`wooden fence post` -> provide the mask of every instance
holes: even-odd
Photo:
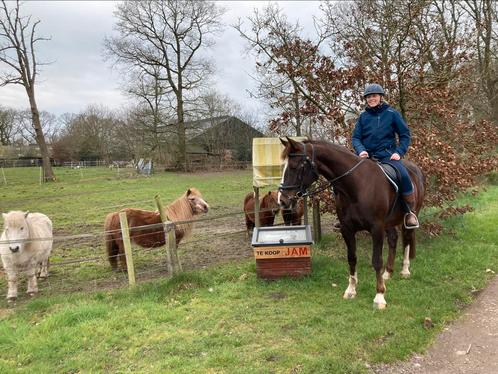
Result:
[[[136,282],[135,277],[134,265],[132,255],[131,244],[128,223],[127,219],[126,212],[122,211],[119,214],[122,235],[122,239],[125,250],[125,254],[127,266],[128,276],[130,286],[134,286]]]
[[[314,241],[319,242],[321,239],[322,234],[321,225],[320,209],[319,204],[319,200],[317,199],[313,199],[312,202],[313,227],[313,229]]]
[[[5,175],[3,167],[1,168],[2,172],[3,180],[5,185],[7,185],[7,181]]]
[[[304,225],[308,225],[309,224],[308,211],[308,202],[307,197],[305,197],[303,198],[304,210]]]
[[[255,226],[259,228],[260,226],[260,212],[259,193],[259,187],[253,187],[254,189],[254,199],[255,197],[254,204],[254,212],[255,222]]]
[[[156,205],[160,214],[162,222],[164,226],[165,235],[166,253],[166,263],[167,269],[170,274],[175,274],[182,271],[182,266],[179,259],[176,246],[176,239],[174,225],[173,223],[169,221],[166,212],[162,203],[159,195],[156,195],[155,198]]]

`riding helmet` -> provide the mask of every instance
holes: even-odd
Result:
[[[381,85],[374,83],[370,84],[368,84],[365,88],[363,96],[364,98],[369,95],[374,94],[379,94],[382,96],[386,95],[385,94],[384,90]]]

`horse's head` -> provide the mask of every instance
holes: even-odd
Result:
[[[285,161],[284,169],[278,195],[278,201],[281,207],[285,209],[291,209],[295,207],[297,202],[300,197],[304,196],[307,190],[319,177],[315,164],[315,157],[313,145],[308,142],[297,142],[289,138],[286,140],[280,139],[285,148],[282,153],[282,157]]]
[[[263,210],[267,210],[270,211],[274,215],[279,211],[280,207],[279,203],[278,202],[278,193],[275,191],[269,191],[262,199],[260,208]]]
[[[186,196],[191,207],[193,214],[207,213],[209,209],[209,205],[207,203],[202,197],[201,193],[195,188],[189,188],[186,193]]]
[[[11,253],[22,253],[29,237],[29,227],[27,222],[27,218],[30,212],[12,211],[11,212],[2,214],[4,221],[4,233],[1,237],[9,242],[7,245]]]

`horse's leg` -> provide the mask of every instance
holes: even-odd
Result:
[[[27,272],[28,282],[27,291],[28,295],[32,296],[38,292],[37,280],[36,275],[36,265],[38,264],[33,264],[29,270]]]
[[[120,266],[121,270],[126,272],[127,270],[127,265],[124,247],[124,244],[122,240],[116,240],[116,243],[118,248],[117,255],[119,258]]]
[[[49,266],[49,259],[47,258],[43,260],[42,260],[39,274],[39,278],[47,278],[49,274],[48,268]]]
[[[386,268],[383,274],[384,281],[390,279],[394,269],[394,265],[396,253],[396,249],[398,236],[398,233],[395,227],[393,227],[386,230],[386,233],[389,250],[387,261]]]
[[[246,221],[246,229],[247,237],[249,238],[252,231],[253,231],[254,227],[254,222],[250,220],[250,218],[246,215],[245,219]]]
[[[406,229],[403,226],[402,231],[402,241],[404,249],[404,253],[402,265],[402,269],[400,273],[403,278],[409,278],[411,274],[409,269],[410,263],[410,258],[415,258],[415,234],[414,230]]]
[[[7,269],[8,287],[7,299],[9,302],[13,301],[17,299],[18,289],[18,274],[16,270],[11,269]]]
[[[387,304],[384,295],[386,290],[385,283],[384,279],[382,275],[383,262],[382,255],[382,250],[384,238],[384,229],[380,227],[374,227],[371,231],[372,238],[373,244],[372,265],[376,273],[376,295],[374,299],[374,308],[379,309],[384,309]]]
[[[343,224],[341,227],[341,233],[346,244],[347,248],[347,253],[349,268],[349,283],[347,288],[343,296],[344,299],[353,299],[356,295],[356,286],[358,283],[358,279],[356,269],[357,258],[356,255],[356,242],[355,233],[346,228]]]

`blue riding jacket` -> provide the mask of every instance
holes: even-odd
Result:
[[[410,131],[400,114],[386,103],[382,103],[374,108],[367,107],[365,111],[361,113],[353,132],[352,141],[354,149],[358,155],[363,151],[367,151],[370,157],[374,157],[382,162],[388,163],[397,169],[401,177],[400,191],[402,195],[410,195],[413,191],[412,183],[406,168],[401,161],[389,160],[392,154],[397,153],[402,157],[406,154],[411,140]],[[397,144],[396,133],[399,139],[399,144]]]
[[[374,108],[367,107],[365,111],[361,113],[353,132],[352,140],[353,146],[358,155],[363,151],[367,151],[370,157],[374,157],[378,159],[383,159],[389,157],[396,151],[402,158],[407,151],[411,141],[410,130],[399,113],[387,104],[384,102]],[[399,144],[397,144],[396,137],[396,133],[399,138]]]

